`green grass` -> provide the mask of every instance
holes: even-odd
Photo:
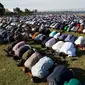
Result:
[[[35,84],[31,82],[30,83],[30,78],[28,78],[28,75],[24,74],[24,73],[21,69],[17,67],[16,62],[11,58],[6,57],[4,52],[3,49],[4,47],[5,49],[6,45],[0,45],[0,85],[38,85],[36,84]]]
[[[40,84],[32,83],[30,80],[30,79],[27,74],[24,73],[21,69],[17,67],[16,63],[17,62],[12,59],[12,58],[5,56],[5,52],[2,50],[8,46],[6,45],[0,45],[0,85],[49,85],[46,83],[38,83]],[[79,60],[76,60],[72,61],[71,57],[66,58],[66,59],[67,63],[66,61],[65,65],[70,68],[74,68],[74,72],[76,77],[77,78],[83,82],[85,82],[85,51],[78,50],[77,55],[78,57],[79,55]],[[28,42],[32,47],[37,49],[38,50],[45,50],[45,48],[42,48],[41,45],[33,43],[35,42],[33,41],[28,41]],[[85,35],[81,34],[75,33],[76,36],[80,36],[81,35],[85,36]],[[72,32],[70,32],[70,34],[75,34]],[[69,32],[64,32],[67,33]]]

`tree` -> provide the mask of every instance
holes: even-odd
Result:
[[[25,15],[31,14],[32,12],[32,11],[27,9],[27,8],[24,9]]]
[[[17,7],[13,9],[15,13],[18,13],[16,14],[20,15],[24,12],[21,10],[19,10],[21,9]]]
[[[32,14],[32,11],[26,8],[25,8],[23,12],[20,8],[17,7],[13,9],[14,13],[17,13],[19,15],[23,15],[21,16]]]
[[[0,13],[1,17],[3,14],[4,16],[5,10],[4,6],[0,3]]]
[[[24,12],[28,14],[30,11],[26,8],[24,10],[26,11]]]

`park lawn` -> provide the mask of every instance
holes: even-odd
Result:
[[[8,46],[6,45],[0,45],[0,85],[47,85],[49,84],[42,82],[44,83],[37,83],[39,84],[35,83],[32,83],[30,80],[29,76],[26,74],[18,67],[17,67],[16,63],[17,65],[16,61],[15,61],[11,58],[6,56],[4,51],[2,50]],[[66,62],[65,65],[70,68],[73,68],[76,78],[77,78],[83,82],[85,81],[85,51],[78,50],[77,55],[78,57],[79,55],[79,60],[76,60],[72,61],[71,57],[66,58]],[[38,49],[36,50],[41,50],[41,51],[46,49],[44,48],[42,48],[41,45],[33,43],[35,42],[33,41],[28,42],[30,41],[27,42],[32,46],[32,47]],[[85,36],[85,35],[81,34],[75,33],[76,36],[80,36],[81,35]],[[72,31],[70,34],[74,34]],[[68,32],[64,32],[67,34],[68,34]]]
[[[30,79],[29,75],[26,74],[22,71],[23,70],[18,67],[17,66],[16,64],[18,63],[15,61],[10,57],[8,57],[6,56],[4,51],[2,50],[8,46],[6,45],[0,45],[0,85],[46,85],[48,84],[43,82],[40,84],[36,83],[32,83],[30,80]],[[40,48],[40,44],[39,47],[37,44],[36,48]]]
[[[5,52],[3,50],[4,47],[5,49],[6,45],[0,45],[0,85],[38,85],[36,84],[32,84],[34,83],[30,82],[30,78],[29,80],[28,75],[24,74],[24,72],[20,69],[17,67],[16,62],[11,58],[7,58],[9,57],[5,56]]]

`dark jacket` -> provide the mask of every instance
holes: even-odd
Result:
[[[67,68],[63,65],[58,65],[60,66],[56,66],[53,72],[47,77],[47,82],[48,80],[49,85],[63,85],[65,81],[69,81],[72,77],[73,79],[73,74],[70,72],[68,68]]]

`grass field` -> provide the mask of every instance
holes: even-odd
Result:
[[[5,56],[5,52],[2,50],[8,46],[6,45],[0,45],[0,85],[49,85],[46,83],[38,83],[40,84],[33,83],[31,82],[29,76],[23,72],[20,68],[18,68],[16,64],[17,64],[16,61],[15,62],[12,58]],[[77,60],[72,61],[71,57],[66,58],[66,63],[64,64],[68,67],[73,68],[76,78],[78,78],[80,81],[85,82],[85,51],[78,50],[77,55],[78,57],[79,55],[79,59]],[[29,45],[30,43],[32,47],[37,49],[40,50],[45,50],[45,48],[41,48],[41,45],[36,44],[32,41],[29,42],[28,40]],[[76,33],[75,34],[76,35],[78,36],[83,35],[85,38],[85,35]],[[74,34],[73,32],[69,33],[72,34]],[[67,33],[69,32],[64,32]]]

